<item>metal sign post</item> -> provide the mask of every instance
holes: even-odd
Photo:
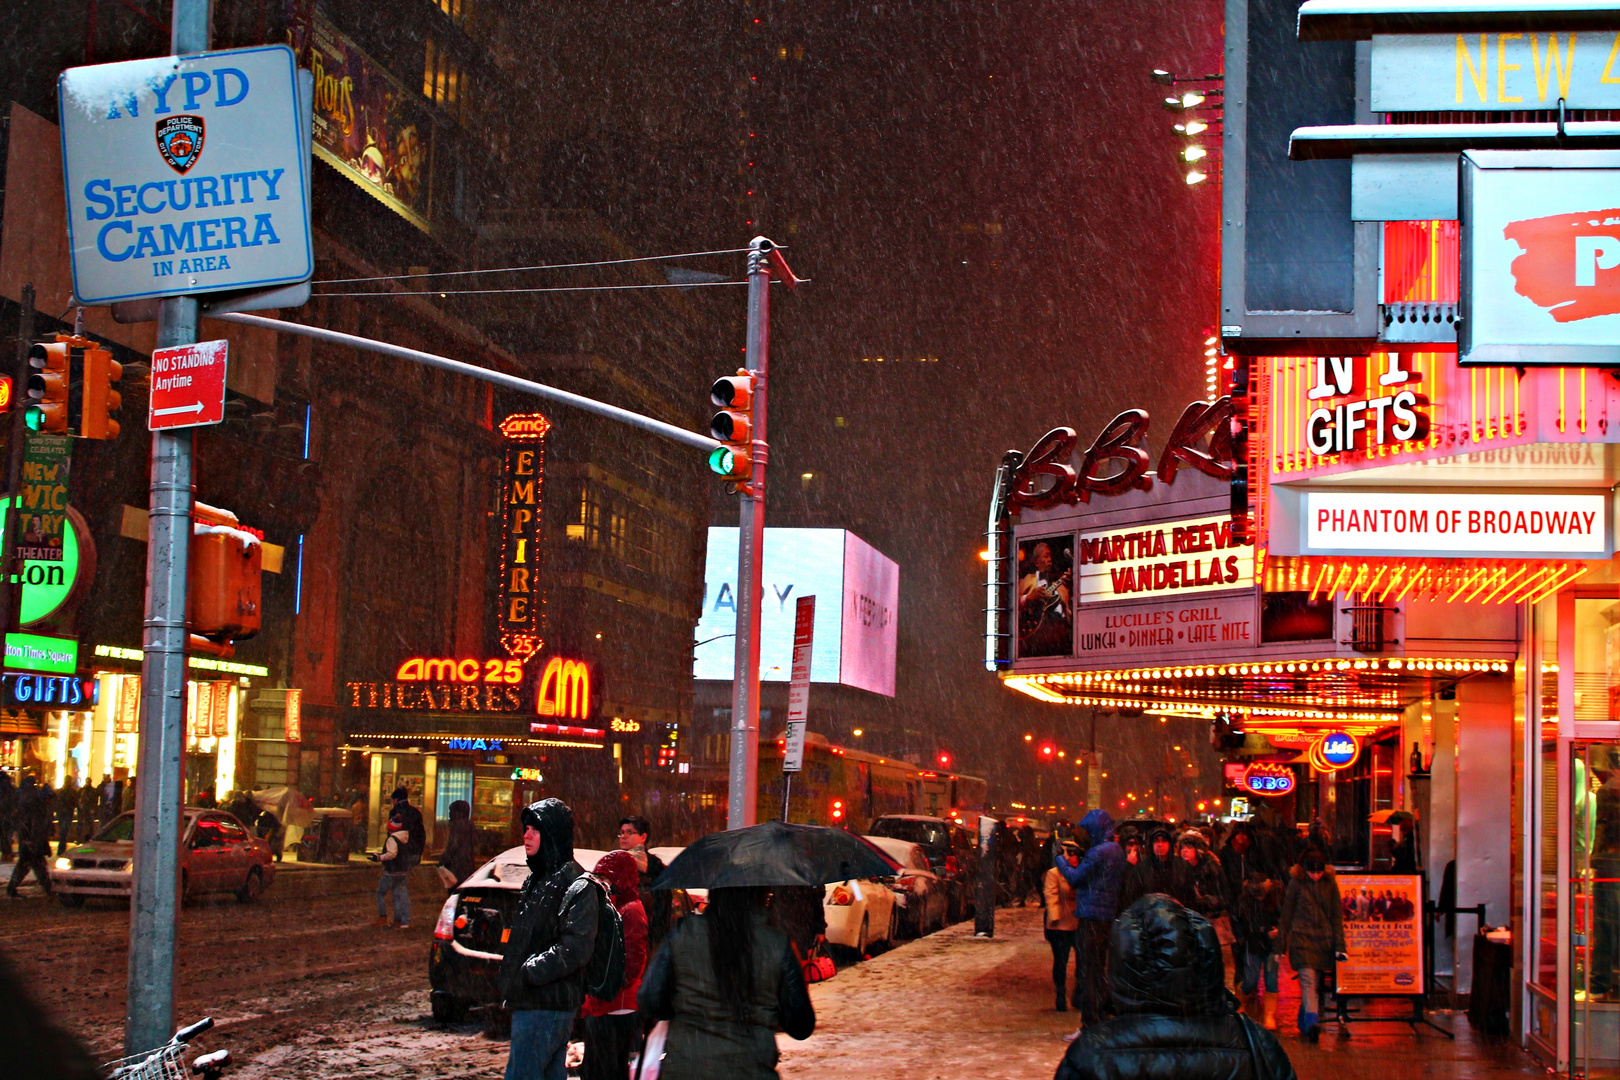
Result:
[[[794,639],[792,655],[783,766],[782,822],[788,822],[792,774],[802,770],[807,724],[808,695],[811,674],[815,597],[811,595],[798,598],[796,602]]]

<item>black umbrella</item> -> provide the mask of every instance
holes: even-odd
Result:
[[[901,866],[865,839],[844,830],[771,821],[755,826],[710,834],[700,838],[675,858],[652,887],[659,890],[740,887],[818,886],[843,880],[896,875]]]

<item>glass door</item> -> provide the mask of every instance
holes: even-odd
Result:
[[[1592,1078],[1620,1076],[1620,950],[1620,740],[1574,742],[1569,804],[1571,835],[1571,1026],[1572,1076]]]

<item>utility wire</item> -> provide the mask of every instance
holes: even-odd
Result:
[[[590,286],[540,287],[494,289],[401,291],[388,290],[365,292],[318,292],[311,294],[316,297],[405,297],[420,296],[439,297],[473,295],[635,290],[676,288],[683,289],[718,286],[730,286],[747,285],[748,281],[721,281],[717,282],[698,282],[683,284],[645,284]]]
[[[457,271],[321,280],[312,284],[346,284],[396,280],[411,280],[453,276],[462,276],[595,267],[708,256],[747,253],[751,248],[738,248],[654,256],[559,264],[553,264]]]

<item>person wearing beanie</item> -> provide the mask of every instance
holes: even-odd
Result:
[[[550,798],[526,806],[522,812],[523,842],[529,871],[507,937],[497,985],[512,1019],[510,1051],[504,1080],[566,1080],[566,1050],[575,1015],[585,1000],[585,970],[594,949],[600,912],[600,889],[578,886],[585,872],[574,859],[574,824],[571,809],[559,799]]]
[[[1332,970],[1336,960],[1346,960],[1342,900],[1333,870],[1320,850],[1312,848],[1305,851],[1299,864],[1291,868],[1279,922],[1280,941],[1300,982],[1301,996],[1298,1024],[1301,1039],[1314,1042],[1320,1035],[1321,990],[1323,973]]]
[[[623,988],[615,998],[607,1001],[587,994],[582,1011],[585,1031],[582,1080],[627,1080],[629,1055],[635,1044],[638,1032],[636,996],[648,956],[649,942],[648,920],[640,893],[640,866],[635,856],[627,849],[608,852],[596,864],[593,873],[610,887],[612,901],[622,920],[625,944]]]

